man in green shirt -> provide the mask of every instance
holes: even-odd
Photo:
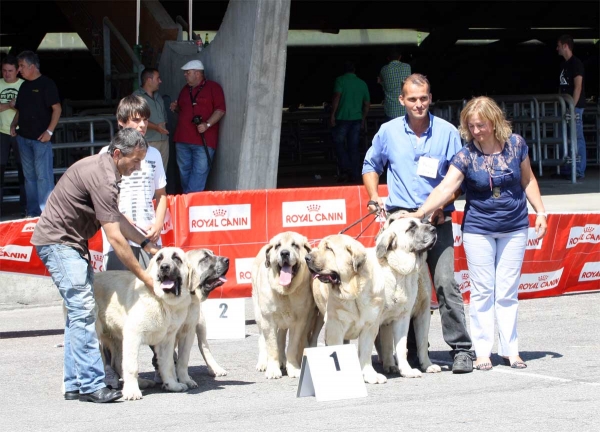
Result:
[[[163,99],[158,90],[161,83],[160,75],[158,70],[154,68],[145,68],[141,75],[142,86],[133,93],[139,96],[146,100],[150,108],[151,114],[148,123],[147,131],[145,137],[149,145],[159,150],[162,160],[165,173],[167,170],[169,155],[169,133],[166,127],[167,117]]]
[[[364,81],[356,76],[354,64],[347,61],[344,66],[345,74],[340,76],[335,80],[330,123],[332,127],[333,140],[336,152],[338,167],[338,183],[353,182],[361,179],[361,161],[359,157],[359,140],[360,130],[364,128],[365,121],[370,107],[370,97],[367,85]]]

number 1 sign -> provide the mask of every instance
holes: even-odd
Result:
[[[317,401],[326,401],[364,397],[368,396],[359,361],[356,346],[352,344],[310,348],[304,350],[298,389],[296,397],[316,396]]]

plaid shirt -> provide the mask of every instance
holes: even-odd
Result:
[[[398,100],[402,88],[402,84],[411,73],[411,68],[409,64],[401,62],[397,60],[393,60],[393,61],[381,68],[380,74],[382,81],[382,85],[385,93],[384,110],[387,117],[394,118],[405,115],[405,109]]]

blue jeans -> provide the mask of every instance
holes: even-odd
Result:
[[[361,178],[361,165],[359,159],[359,151],[358,149],[361,124],[362,120],[336,120],[336,125],[332,131],[338,165],[340,174],[344,173],[347,174],[354,180]]]
[[[206,151],[203,145],[189,144],[176,142],[177,160],[183,193],[200,192],[204,190],[206,182],[210,169],[206,155]],[[212,161],[216,150],[210,147],[206,147],[209,152]]]
[[[580,162],[577,163],[577,177],[585,177],[586,161],[586,144],[583,132],[583,118],[584,108],[575,108],[576,116],[577,148],[577,153],[580,157]]]
[[[576,169],[576,174],[578,178],[585,178],[586,162],[586,144],[583,131],[583,118],[584,108],[575,108],[576,118],[575,122],[576,126],[577,144],[577,154],[580,158],[580,160],[577,164]],[[568,167],[564,167],[561,171],[561,174],[569,175],[572,173]],[[561,147],[561,156],[563,152]],[[570,134],[568,136],[570,139]]]
[[[22,165],[18,145],[16,138],[7,134],[0,133],[0,205],[3,201],[3,194],[5,174],[6,168],[10,154],[10,150],[12,149],[14,154],[18,177],[20,210],[26,213],[26,201],[25,184]]]
[[[64,301],[67,313],[64,335],[64,371],[63,376],[65,391],[78,391],[82,393],[91,393],[105,387],[104,378],[104,368],[95,327],[96,316],[95,311],[95,302],[93,288],[93,269],[88,261],[83,258],[74,248],[59,244],[36,246],[38,255],[48,270]]]
[[[27,205],[27,215],[33,217],[40,216],[45,206],[47,200],[54,187],[53,162],[52,145],[51,141],[44,143],[36,140],[28,139],[18,135],[17,137],[25,181],[25,186]]]

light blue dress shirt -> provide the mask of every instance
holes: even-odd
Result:
[[[386,210],[398,208],[415,209],[421,206],[435,187],[442,181],[448,169],[450,160],[463,146],[457,129],[447,121],[429,114],[430,123],[428,128],[419,139],[409,127],[407,115],[397,118],[382,125],[373,140],[372,145],[367,152],[363,165],[362,175],[373,171],[381,175],[387,163],[387,182],[389,194],[386,204]],[[436,179],[417,175],[419,159],[423,156],[438,160],[438,167]],[[448,211],[454,210],[454,205],[450,204],[444,209]]]

